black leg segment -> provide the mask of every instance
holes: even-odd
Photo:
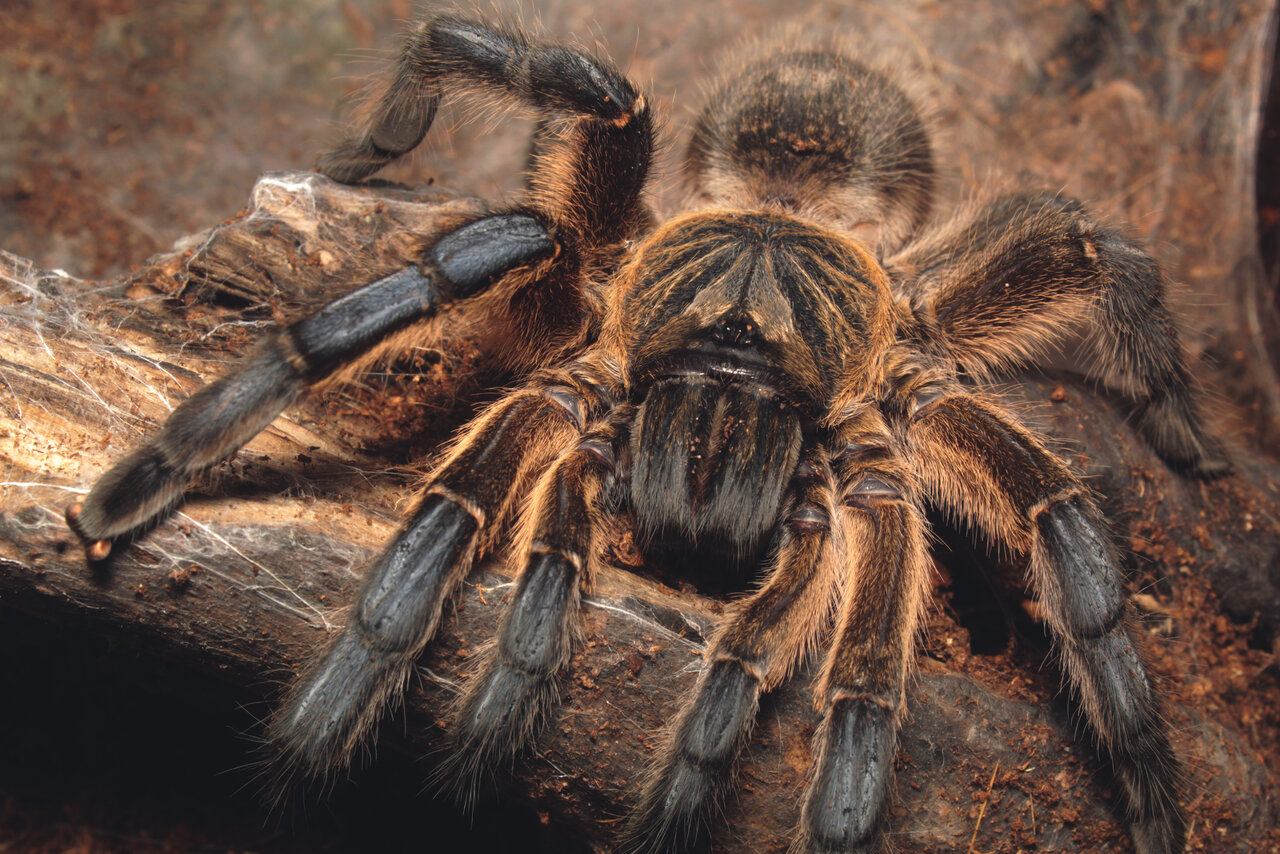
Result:
[[[815,775],[806,799],[803,831],[811,854],[849,854],[853,852],[874,852],[880,849],[879,829],[888,797],[896,753],[897,713],[878,697],[841,698],[832,704],[815,739]]]
[[[623,831],[622,849],[633,853],[678,850],[700,832],[732,778],[736,758],[752,732],[761,695],[781,683],[816,644],[833,608],[839,573],[843,570],[835,556],[831,535],[832,501],[831,473],[820,448],[809,448],[789,484],[788,505],[775,539],[771,566],[766,568],[766,581],[755,593],[733,605],[732,616],[718,633],[707,654],[708,666],[651,765],[636,807]]]
[[[1134,840],[1140,854],[1174,854],[1184,849],[1187,821],[1178,800],[1181,773],[1160,712],[1160,702],[1129,625],[1115,556],[1103,533],[1102,522],[1093,505],[1075,497],[1053,504],[1037,518],[1039,544],[1032,561],[1033,578],[1057,640],[1069,681],[1120,781]]]
[[[536,108],[625,124],[639,96],[627,78],[609,63],[571,48],[533,44],[519,32],[443,14],[417,26],[407,39],[397,62],[363,129],[318,161],[320,171],[340,182],[357,182],[418,145],[428,132],[441,99],[456,90],[477,89],[487,94],[506,96]]]
[[[273,752],[273,781],[281,790],[295,778],[323,777],[347,766],[357,746],[390,703],[400,696],[417,657],[436,631],[444,608],[490,537],[498,531],[528,485],[528,478],[561,450],[567,438],[581,435],[577,417],[590,406],[568,386],[534,386],[496,403],[474,423],[432,479],[415,516],[374,564],[359,594],[347,625],[330,650],[293,685],[268,727],[268,741]],[[533,574],[529,595],[537,613],[552,614],[567,590],[575,603],[577,586],[555,573],[563,568],[553,561]],[[516,653],[528,655],[553,644],[550,640]],[[567,633],[566,617],[549,617]]]
[[[1141,854],[1174,854],[1183,850],[1187,823],[1178,799],[1179,770],[1160,711],[1159,698],[1136,643],[1128,615],[1118,553],[1108,537],[1104,520],[1076,477],[1027,430],[983,402],[962,394],[942,399],[918,414],[908,434],[931,499],[958,517],[973,522],[996,543],[1029,554],[1030,586],[1043,607],[1067,681],[1101,747],[1110,757],[1122,788],[1134,840]]]
[[[191,476],[229,456],[271,423],[309,385],[361,354],[388,335],[433,314],[442,305],[481,292],[512,268],[551,256],[557,246],[543,226],[530,215],[515,213],[482,218],[440,239],[425,253],[422,263],[386,277],[346,295],[270,337],[232,372],[202,388],[175,410],[158,434],[104,474],[84,501],[67,510],[68,522],[87,544],[90,559],[101,560],[110,552],[110,539],[144,524],[177,501]]]
[[[582,588],[588,584],[594,529],[592,520],[615,475],[615,429],[607,424],[557,461],[535,486],[530,506],[533,527],[514,594],[500,629],[497,644],[486,651],[477,674],[468,682],[455,707],[451,756],[436,777],[466,802],[532,740],[558,701],[557,675],[570,659]]]
[[[388,697],[402,689],[416,655],[435,631],[444,602],[468,569],[478,521],[466,508],[440,494],[429,494],[416,515],[371,569],[360,594],[349,626],[294,685],[271,723],[267,737],[275,752],[276,789],[283,789],[295,772],[313,778],[344,762],[381,711]]]
[[[177,502],[192,475],[230,455],[274,420],[299,394],[307,383],[304,375],[290,359],[291,349],[281,334],[267,339],[231,373],[200,389],[178,407],[158,433],[103,474],[85,499],[67,510],[67,521],[84,542],[90,560],[102,560],[110,553],[110,539],[141,526]]]

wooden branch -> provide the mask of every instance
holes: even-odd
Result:
[[[352,189],[302,172],[264,176],[245,215],[187,241],[123,283],[84,283],[0,254],[0,606],[58,619],[87,619],[120,641],[162,649],[184,665],[253,686],[295,668],[342,620],[362,569],[392,535],[417,481],[418,460],[467,417],[489,368],[465,339],[444,352],[409,354],[385,373],[312,395],[198,484],[178,511],[92,573],[62,520],[63,509],[192,390],[219,373],[265,327],[403,265],[425,241],[483,204],[449,194],[380,185]],[[1274,735],[1252,736],[1242,696],[1276,687],[1243,637],[1272,639],[1280,622],[1275,566],[1280,566],[1280,467],[1260,450],[1274,430],[1265,402],[1269,366],[1246,354],[1258,371],[1240,370],[1215,421],[1240,432],[1237,476],[1205,485],[1173,476],[1126,426],[1124,408],[1067,378],[1029,378],[1015,388],[1096,487],[1134,553],[1135,606],[1146,614],[1155,668],[1167,677],[1177,748],[1189,766],[1194,850],[1258,850],[1275,839],[1278,780],[1259,753],[1275,755]],[[1065,714],[1035,621],[1024,615],[1016,565],[997,569],[991,605],[1010,608],[1019,639],[986,654],[973,653],[980,611],[960,596],[974,582],[961,555],[944,556],[902,745],[890,823],[900,851],[1007,850],[1111,850],[1129,845],[1095,763]],[[636,791],[636,778],[701,665],[701,647],[723,603],[655,584],[640,571],[622,532],[584,617],[586,641],[565,677],[563,709],[529,761],[517,771],[516,791],[603,851]],[[803,676],[768,700],[715,843],[724,851],[782,851],[795,823],[815,718]],[[422,662],[423,679],[411,694],[406,748],[420,754],[439,742],[444,710],[476,647],[492,636],[509,585],[506,567],[492,563],[473,574],[462,599]],[[1264,57],[1252,37],[1272,6],[1264,3],[1224,36],[1230,61],[1255,75],[1229,93],[1189,86],[1183,113],[1171,108],[1154,136],[1186,140],[1228,107],[1256,103]],[[1236,274],[1254,257],[1236,195],[1220,201],[1232,246],[1206,247],[1211,235],[1194,236],[1195,204],[1169,227],[1184,252],[1215,258],[1214,272],[1188,275],[1198,293],[1245,293],[1258,282]],[[1184,150],[1189,185],[1231,167],[1252,174],[1252,144],[1223,151],[1204,140]],[[1049,95],[1025,104],[1013,127],[1041,127],[1061,119]],[[1228,312],[1193,319],[1227,340],[1248,324]],[[1103,87],[1078,94],[1086,116],[1108,115],[1114,91]]]
[[[4,363],[5,509],[0,516],[0,593],[8,605],[55,618],[73,611],[92,614],[103,630],[140,645],[162,646],[188,664],[250,684],[297,665],[341,620],[361,570],[392,534],[414,478],[403,466],[383,470],[370,452],[353,446],[351,420],[330,416],[368,403],[349,391],[330,392],[280,419],[197,488],[184,506],[93,574],[60,517],[63,508],[111,462],[164,417],[177,400],[222,369],[220,352],[244,348],[269,281],[296,289],[271,296],[284,303],[331,290],[322,252],[340,258],[367,235],[337,224],[345,211],[396,209],[383,190],[354,189],[304,174],[266,177],[254,193],[258,206],[240,220],[201,236],[196,246],[132,277],[133,295],[167,289],[178,295],[226,281],[248,308],[183,307],[165,298],[134,299],[5,259]],[[1038,823],[1028,839],[1050,847],[1119,842],[1124,835],[1060,709],[1047,704],[1055,683],[1014,655],[998,665],[946,649],[964,641],[964,629],[937,614],[913,698],[893,819],[916,850],[953,849],[968,838],[973,801],[998,761],[1004,809],[985,811],[983,832],[1009,840],[1032,832],[1027,812],[1035,799]],[[668,590],[624,569],[608,569],[584,614],[587,641],[565,678],[566,700],[557,722],[519,778],[527,797],[605,846],[611,829],[599,819],[624,812],[658,733],[696,677],[703,643],[721,605],[690,593]],[[1104,401],[1074,387],[1028,382],[1024,395],[1047,402],[1050,428],[1111,452],[1079,461],[1090,471],[1111,472],[1099,487],[1129,512],[1129,527],[1140,550],[1174,573],[1210,566],[1242,576],[1280,542],[1280,507],[1254,480],[1279,477],[1273,464],[1246,460],[1242,477],[1213,484],[1188,483],[1169,474]],[[743,787],[720,841],[726,850],[781,850],[794,821],[814,718],[802,679],[770,701],[742,772]],[[505,567],[491,564],[471,577],[463,600],[423,662],[424,683],[411,699],[410,747],[421,752],[437,740],[447,698],[466,675],[469,652],[492,635],[509,585]],[[1178,706],[1174,715],[1194,737],[1181,750],[1212,770],[1199,807],[1241,817],[1233,830],[1244,840],[1258,836],[1243,805],[1275,802],[1270,777],[1229,730],[1209,726],[1203,710]],[[475,204],[438,195],[419,202],[399,201],[413,216],[396,223],[401,245],[413,246]],[[1216,507],[1233,514],[1252,507],[1253,531],[1206,518],[1203,532],[1180,523]],[[457,383],[445,369],[418,402],[455,395]],[[395,250],[374,250],[371,265],[405,263]],[[237,276],[210,278],[216,260]],[[298,210],[316,210],[315,221],[298,222]],[[1023,688],[1009,690],[1002,668]],[[184,287],[169,287],[180,269]]]

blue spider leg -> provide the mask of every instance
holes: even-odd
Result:
[[[229,373],[197,391],[174,411],[161,430],[102,476],[85,499],[67,510],[68,522],[81,538],[92,561],[108,557],[111,539],[146,524],[178,500],[191,476],[231,455],[273,421],[308,386],[364,352],[386,336],[436,312],[441,306],[482,292],[510,269],[551,256],[557,247],[542,225],[528,214],[501,214],[478,220],[442,238],[426,251],[421,263],[378,280],[332,302],[306,318],[277,331]]]
[[[531,486],[552,461],[581,438],[585,422],[605,405],[598,386],[567,369],[540,373],[521,390],[498,401],[476,419],[427,484],[425,494],[415,514],[370,569],[344,630],[300,675],[267,727],[277,790],[289,786],[294,777],[322,777],[348,765],[353,753],[387,706],[400,696],[417,658],[438,628],[443,610],[478,556],[486,552],[499,537],[504,521],[516,514]],[[521,596],[537,599],[552,596],[539,579],[555,587],[555,573],[566,559],[565,549],[549,552],[544,573],[531,575],[535,586]]]
[[[935,398],[916,411],[907,427],[907,442],[926,495],[955,518],[970,521],[994,542],[1029,556],[1029,585],[1043,607],[1067,681],[1089,727],[1117,774],[1135,845],[1140,854],[1172,854],[1183,851],[1187,830],[1186,817],[1179,803],[1180,770],[1161,711],[1159,695],[1134,638],[1117,550],[1111,543],[1103,517],[1081,482],[1026,429],[981,399],[958,390]]]

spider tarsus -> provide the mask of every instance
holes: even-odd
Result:
[[[380,149],[365,137],[355,137],[320,155],[315,167],[318,172],[338,182],[348,184],[356,184],[372,175],[399,155]]]
[[[1139,430],[1149,443],[1172,469],[1185,476],[1202,480],[1212,480],[1232,475],[1234,467],[1220,441],[1208,435],[1201,426],[1198,412],[1189,402],[1189,390],[1184,389],[1180,391],[1169,390],[1155,399],[1144,400],[1137,405],[1134,418]]]
[[[269,770],[267,792],[273,795],[291,787],[329,779],[351,765],[352,756],[388,699],[400,691],[412,666],[400,655],[371,651],[356,632],[344,631],[333,640],[323,657],[307,670],[294,683],[268,722],[265,749]]]
[[[434,120],[440,97],[424,96],[414,88],[407,89],[393,84],[384,94],[367,131],[350,136],[338,146],[320,155],[316,168],[323,174],[341,183],[354,184],[370,176],[387,164],[412,150],[424,139]]]
[[[1185,815],[1170,791],[1160,795],[1160,803],[1147,809],[1143,818],[1131,822],[1130,827],[1133,840],[1138,854],[1180,854],[1185,850],[1187,839],[1187,823]],[[1154,783],[1155,788],[1150,791],[1159,791],[1159,783]]]
[[[389,703],[401,695],[418,653],[432,636],[439,621],[441,606],[469,565],[477,523],[470,511],[438,493],[428,493],[412,520],[367,575],[347,626],[290,688],[268,726],[267,737],[275,781],[323,779],[349,766],[352,756]]]
[[[432,776],[433,785],[450,794],[460,805],[471,807],[480,793],[496,788],[502,770],[512,768],[523,750],[529,747],[546,724],[551,711],[558,704],[559,692],[556,677],[525,672],[490,658],[456,703],[445,758]]]
[[[1162,816],[1130,824],[1130,831],[1137,854],[1181,854],[1186,850],[1187,828],[1185,817],[1179,812],[1173,816]]]
[[[1181,766],[1173,750],[1157,701],[1154,697],[1127,720],[1120,718],[1117,728],[1123,731],[1105,752],[1110,758],[1118,781],[1121,785],[1123,805],[1131,824],[1135,846],[1140,854],[1177,854],[1185,849],[1188,822],[1180,803],[1184,787]]]
[[[620,839],[620,849],[631,854],[682,850],[690,841],[706,833],[708,817],[713,813],[717,796],[728,782],[723,773],[688,763],[679,763],[663,769],[652,790],[646,787],[637,806],[624,826]]]
[[[1231,476],[1235,473],[1235,465],[1227,456],[1207,455],[1197,459],[1185,462],[1169,461],[1170,466],[1176,471],[1188,477],[1205,481],[1212,481]]]
[[[176,455],[166,448],[176,443],[175,430],[166,429],[146,444],[137,449],[118,462],[99,479],[68,522],[74,532],[89,545],[109,540],[144,526],[179,500],[191,470],[171,461]],[[178,416],[184,407],[179,407],[168,423],[182,425]]]
[[[872,698],[841,698],[834,702],[815,738],[815,772],[802,809],[799,850],[817,852],[871,851],[877,849],[896,751],[896,717],[890,705]]]
[[[623,833],[624,850],[647,851],[677,850],[681,841],[702,831],[717,805],[720,794],[731,781],[733,767],[742,744],[753,728],[761,690],[759,679],[739,660],[728,658],[715,661],[705,670],[692,699],[675,723],[673,736],[659,754],[643,787],[640,800]]]

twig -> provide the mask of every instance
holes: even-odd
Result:
[[[999,761],[998,758],[992,772],[991,777],[982,802],[968,849],[967,854],[981,854],[981,852],[976,851],[974,846],[985,812],[986,807],[990,797],[999,767]]]

